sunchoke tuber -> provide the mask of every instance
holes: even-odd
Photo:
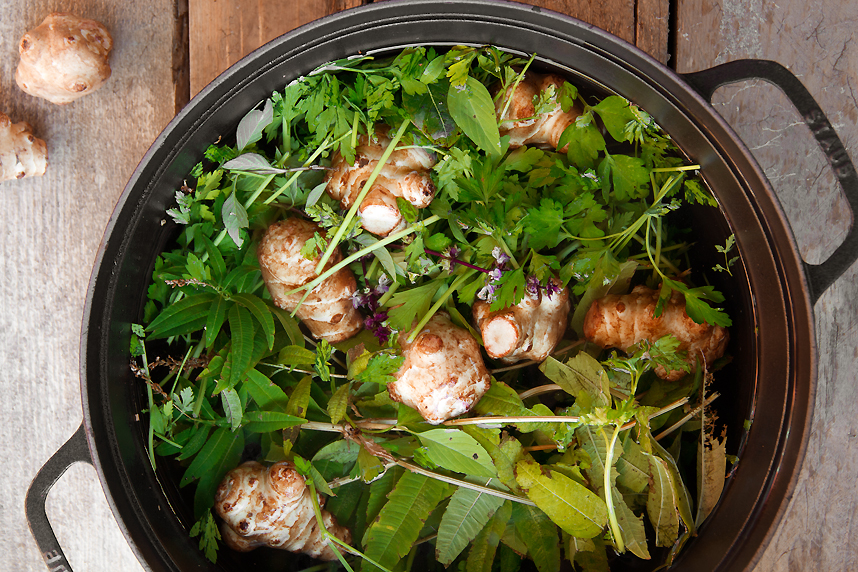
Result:
[[[662,314],[658,317],[653,317],[659,296],[658,292],[639,284],[627,295],[609,295],[594,301],[586,314],[583,329],[586,339],[603,347],[615,347],[625,350],[643,340],[653,342],[669,333],[680,341],[679,350],[687,352],[687,361],[694,372],[697,359],[701,358],[705,367],[723,355],[729,338],[728,330],[721,326],[695,323],[686,313],[684,297],[675,291],[663,308]],[[676,381],[686,374],[681,370],[668,371],[662,366],[658,366],[655,371],[663,379]]]
[[[353,307],[352,296],[357,288],[355,277],[349,268],[341,269],[317,285],[298,308],[299,303],[304,294],[303,290],[293,294],[286,293],[310,282],[319,276],[314,269],[321,257],[310,259],[303,256],[301,251],[307,241],[313,239],[316,233],[324,234],[316,224],[296,217],[292,217],[273,224],[268,228],[259,245],[257,254],[263,279],[274,302],[279,307],[293,312],[298,307],[296,314],[314,336],[335,343],[350,338],[363,328],[363,316]],[[343,259],[338,249],[325,266],[324,272]]]
[[[500,135],[509,135],[509,147],[515,148],[525,145],[544,147],[564,152],[566,146],[562,149],[557,149],[563,131],[581,115],[582,111],[577,104],[567,111],[563,111],[557,95],[564,89],[564,79],[552,74],[544,75],[526,71],[524,78],[516,85],[512,84],[507,89],[504,96],[496,100],[496,114],[498,115]],[[555,91],[548,100],[553,107],[550,111],[537,112],[534,100],[551,88]]]
[[[108,60],[113,41],[107,29],[99,22],[65,13],[50,13],[40,25],[24,35],[19,44],[20,63],[17,68],[16,81],[20,88],[28,94],[46,99],[56,104],[66,104],[98,89],[112,75]]]
[[[5,180],[18,179],[29,176],[39,176],[44,174],[47,166],[47,150],[45,142],[33,135],[31,126],[25,122],[12,123],[8,116],[0,111],[0,181]]]
[[[400,336],[400,343],[405,359],[399,370],[394,374],[395,380],[387,385],[392,399],[418,410],[425,420],[435,425],[466,412],[489,390],[491,377],[483,361],[478,343],[468,331],[453,324],[445,312],[439,312],[434,315],[411,343],[407,342],[405,333]]]
[[[520,302],[514,306],[491,312],[489,302],[479,300],[475,302],[472,309],[474,320],[481,333],[486,351],[490,357],[509,364],[526,359],[542,361],[551,353],[564,334],[568,323],[568,313],[571,307],[568,290],[560,287],[560,282],[552,279],[552,289],[558,290],[550,297],[540,289],[533,293],[528,291]]]
[[[268,546],[295,552],[301,552],[322,560],[333,560],[337,557],[330,547],[328,540],[323,538],[314,510],[312,494],[304,479],[289,462],[279,462],[268,468],[255,461],[249,461],[229,472],[220,484],[215,495],[215,510],[223,521],[220,528],[225,543],[232,549],[245,552],[261,546]],[[338,524],[330,512],[321,509],[322,519],[326,530],[347,544],[351,542],[351,532]],[[319,504],[323,506],[323,497],[317,496]]]
[[[403,227],[405,223],[395,198],[401,197],[417,208],[424,208],[430,204],[435,194],[435,187],[429,173],[436,162],[435,155],[415,146],[407,149],[399,149],[392,152],[359,208],[362,226],[367,231],[380,236],[385,236]],[[370,141],[369,137],[362,135],[359,140],[354,165],[350,164],[340,153],[336,154],[327,177],[327,192],[345,208],[351,207],[390,143],[386,130],[381,129],[375,133],[376,142]]]

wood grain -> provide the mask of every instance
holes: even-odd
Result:
[[[853,410],[858,399],[856,333],[858,326],[856,267],[851,268],[822,298],[815,308],[819,358],[817,395],[806,457],[794,494],[783,519],[755,571],[854,570],[858,559],[858,499],[853,484],[858,471],[858,437]],[[689,0],[678,3],[677,67],[680,72],[694,71],[739,58],[773,59],[787,66],[815,96],[837,131],[854,160],[858,141],[858,47],[854,42],[858,21],[858,6],[854,2],[786,0],[768,4],[759,0]],[[775,188],[805,259],[814,263],[824,260],[842,240],[853,218],[826,161],[797,112],[779,90],[759,80],[719,89],[712,102],[750,148]]]
[[[83,419],[79,386],[79,337],[87,286],[97,250],[114,205],[131,173],[153,140],[174,115],[178,91],[173,75],[174,49],[177,44],[175,0],[149,0],[145,2],[99,1],[0,0],[0,108],[16,120],[28,120],[48,146],[49,162],[45,176],[0,183],[0,394],[4,395],[0,418],[4,436],[0,441],[0,517],[6,529],[0,540],[0,570],[33,571],[47,569],[24,520],[24,498],[29,483],[43,464],[77,428]],[[24,94],[13,81],[20,37],[53,10],[65,10],[104,22],[115,40],[111,56],[112,76],[100,90],[63,107]],[[63,477],[48,498],[46,511],[73,567],[80,571],[142,570],[113,518],[93,467],[78,464]]]
[[[305,1],[266,0],[189,0],[190,71],[190,91],[192,96],[231,65],[265,43],[297,27],[327,15],[363,4],[363,0],[327,0]]]

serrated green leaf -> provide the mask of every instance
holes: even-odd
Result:
[[[539,572],[559,572],[561,560],[560,547],[558,528],[543,511],[536,507],[519,503],[513,503],[512,510],[512,520],[518,534],[527,547],[527,554],[534,562]]]
[[[401,332],[409,331],[414,326],[414,321],[425,314],[431,305],[432,299],[442,283],[434,280],[423,285],[402,291],[397,291],[391,298],[387,305],[390,326],[394,329]]]
[[[365,540],[365,555],[389,569],[393,568],[410,550],[431,511],[438,505],[446,490],[446,485],[438,480],[407,471],[399,480],[389,495],[389,500],[381,510],[377,519],[367,530]],[[366,572],[377,572],[378,568],[364,559],[361,571]]]
[[[497,510],[488,523],[472,542],[465,565],[465,572],[491,572],[497,548],[507,524],[511,518],[512,510],[511,501],[505,501]]]
[[[558,384],[569,394],[577,397],[582,391],[592,396],[595,406],[607,407],[611,405],[610,387],[607,375],[600,362],[586,352],[580,352],[570,359],[563,363],[549,356],[538,368],[552,381]]]
[[[307,421],[305,419],[279,411],[251,411],[244,414],[244,428],[251,433],[262,433],[280,430],[301,425]]]
[[[447,102],[449,113],[456,123],[469,138],[481,149],[490,155],[499,158],[501,153],[500,138],[493,100],[486,87],[475,78],[468,76],[465,80],[464,85],[458,86],[453,83],[448,91]]]
[[[571,535],[582,538],[592,538],[601,532],[607,523],[608,513],[604,501],[584,486],[558,472],[549,470],[544,474],[539,464],[529,460],[523,460],[516,465],[516,479],[519,485],[536,504],[544,512],[562,529]]]
[[[650,557],[647,546],[646,531],[643,522],[643,517],[636,516],[628,506],[624,500],[622,495],[616,487],[612,487],[612,501],[614,506],[614,510],[625,547],[635,555],[642,559],[648,560]]]
[[[395,380],[393,374],[401,368],[405,356],[397,355],[382,351],[371,356],[368,360],[365,368],[354,376],[357,381],[368,383],[377,383],[381,385],[385,385]]]
[[[452,471],[475,476],[491,478],[497,476],[494,466],[488,453],[474,438],[458,429],[433,429],[416,435],[427,451],[429,458],[437,465]]]
[[[164,309],[146,328],[150,338],[161,338],[192,333],[205,327],[211,305],[218,297],[217,293],[203,292],[188,296]]]
[[[218,296],[211,305],[207,318],[205,326],[205,342],[207,348],[211,348],[215,341],[226,319],[228,311],[232,307],[232,302],[227,300],[222,297]]]
[[[460,487],[453,494],[442,517],[436,542],[436,558],[445,567],[449,565],[480,532],[486,525],[492,516],[504,502],[502,498],[468,488]],[[493,479],[489,479],[484,485],[490,486]]]
[[[312,377],[308,375],[303,378],[294,388],[291,394],[285,411],[289,414],[297,417],[306,418],[308,408],[310,401],[310,396],[312,385]]]
[[[294,345],[301,347],[305,347],[305,339],[299,327],[298,321],[290,315],[290,313],[276,307],[269,308],[272,313],[278,320],[289,338],[290,342]]]
[[[288,395],[277,385],[266,376],[255,369],[250,369],[247,373],[247,378],[243,387],[247,389],[250,396],[259,406],[262,410],[268,410],[277,409],[285,411],[289,401]]]
[[[651,523],[655,531],[655,545],[661,547],[672,546],[678,536],[679,530],[679,518],[677,510],[678,499],[675,494],[675,489],[670,472],[665,461],[654,455],[646,455],[650,466],[650,476],[652,483],[647,496],[647,512]]]
[[[281,365],[294,366],[312,365],[315,363],[316,353],[301,346],[291,345],[283,348],[279,353],[277,359],[277,363]]]
[[[241,425],[243,414],[243,409],[241,401],[235,389],[227,388],[220,392],[223,409],[226,417],[230,423],[230,428],[234,433]]]
[[[350,384],[343,384],[331,397],[327,406],[327,411],[333,424],[337,424],[342,420],[346,413],[348,407],[348,403]]]
[[[273,349],[275,332],[274,319],[270,308],[263,300],[256,296],[251,294],[240,293],[232,295],[232,299],[250,311],[253,316],[260,325],[264,334],[269,350]]]
[[[217,428],[200,452],[194,459],[182,479],[182,483],[186,484],[198,478],[197,486],[194,497],[194,511],[196,518],[200,517],[213,506],[215,492],[225,474],[239,463],[244,446],[244,432],[240,429],[234,432],[225,428]]]
[[[641,447],[632,438],[628,437],[623,441],[623,452],[616,461],[617,477],[617,483],[629,490],[636,493],[640,493],[644,491],[649,484],[650,464]]]
[[[181,461],[188,459],[200,451],[207,440],[210,432],[210,427],[205,425],[199,425],[196,429],[182,449],[177,459]]]
[[[236,304],[231,307],[228,313],[228,320],[232,345],[229,358],[231,368],[229,382],[229,387],[235,387],[252,364],[254,340],[254,322],[252,314],[242,306]]]

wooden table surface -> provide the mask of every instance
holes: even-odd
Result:
[[[0,183],[0,432],[0,521],[10,525],[0,540],[0,570],[38,571],[46,569],[24,519],[24,493],[39,468],[77,428],[82,418],[79,388],[79,330],[91,268],[107,221],[128,177],[154,138],[194,93],[242,55],[297,25],[364,2],[360,0],[137,0],[0,0],[0,109],[16,120],[28,120],[49,146],[49,168],[44,177]],[[788,66],[810,88],[850,151],[858,139],[858,3],[842,0],[538,0],[537,4],[583,19],[630,41],[682,73],[741,58],[769,58]],[[858,325],[856,271],[854,265],[816,304],[819,374],[815,413],[806,457],[795,493],[755,571],[851,571],[858,561],[858,429],[852,412],[858,400]],[[824,159],[797,113],[778,90],[759,81],[719,89],[713,102],[755,154],[778,193],[806,260],[821,261],[838,245],[852,221]],[[52,11],[69,11],[104,22],[114,36],[113,75],[103,89],[62,108],[22,93],[14,83],[18,40]],[[48,496],[48,515],[73,567],[80,571],[132,571],[141,569],[114,522],[93,468],[82,463],[71,468]]]

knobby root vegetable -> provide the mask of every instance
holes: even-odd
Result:
[[[297,307],[296,315],[308,328],[314,337],[334,343],[347,339],[358,333],[363,327],[363,318],[352,304],[352,297],[357,288],[355,277],[349,268],[343,268],[324,280],[314,288],[298,308],[299,303],[305,292],[301,291],[291,294],[287,293],[318,278],[315,268],[320,258],[317,254],[312,260],[304,257],[301,252],[304,245],[318,233],[324,237],[324,231],[314,223],[296,217],[292,217],[273,224],[268,228],[259,245],[257,253],[263,279],[275,305],[291,312]],[[338,248],[326,264],[323,272],[341,261],[342,256]]]
[[[46,99],[56,104],[66,104],[98,89],[112,75],[108,60],[113,41],[108,31],[101,23],[66,13],[50,13],[40,25],[24,35],[19,44],[20,63],[17,68],[16,81],[20,88],[28,94]]]
[[[434,315],[411,343],[407,343],[407,334],[400,334],[400,342],[405,360],[399,370],[394,374],[395,380],[387,385],[391,399],[418,410],[428,423],[437,424],[466,412],[489,390],[491,377],[483,361],[478,343],[468,331],[453,324],[445,312],[439,312]]]
[[[520,302],[514,306],[491,312],[489,302],[479,300],[474,304],[472,309],[474,320],[481,333],[485,349],[489,356],[508,364],[527,359],[541,362],[551,353],[562,338],[568,324],[568,314],[571,306],[567,288],[562,288],[550,297],[538,289],[535,294],[528,291]],[[554,286],[560,287],[559,281],[552,279]]]
[[[658,300],[658,292],[639,284],[627,295],[609,295],[594,301],[586,314],[583,329],[586,339],[603,347],[613,347],[625,350],[645,339],[652,342],[668,334],[675,336],[680,341],[679,350],[687,351],[687,361],[691,367],[691,371],[695,371],[698,357],[706,367],[723,355],[729,338],[728,331],[723,327],[706,323],[697,324],[686,314],[684,297],[675,291],[664,307],[660,317],[653,317]],[[658,366],[655,371],[663,379],[675,381],[686,375],[682,370],[667,371],[663,366]]]
[[[429,205],[435,196],[435,187],[429,173],[436,162],[434,154],[417,147],[394,150],[381,170],[372,187],[358,208],[363,228],[369,232],[379,236],[385,236],[404,227],[405,223],[397,203],[397,197],[401,197],[418,209]],[[373,141],[363,134],[359,139],[354,165],[350,164],[341,154],[337,153],[332,161],[332,170],[328,171],[326,191],[347,210],[354,203],[391,141],[386,130],[377,130]]]
[[[33,135],[31,126],[25,122],[12,123],[8,116],[0,111],[0,181],[23,178],[29,176],[40,176],[44,174],[47,166],[47,150],[45,142]]]
[[[510,84],[503,97],[496,99],[496,114],[499,120],[500,136],[509,135],[509,148],[515,148],[525,145],[531,145],[565,152],[566,146],[562,149],[556,149],[563,131],[581,115],[582,110],[577,104],[567,111],[563,111],[558,99],[563,87],[565,80],[559,76],[551,74],[545,75],[527,71],[517,86]],[[553,105],[552,111],[537,114],[534,104],[534,99],[547,90],[554,88],[554,93],[550,99]]]
[[[290,462],[279,462],[268,468],[255,461],[249,461],[230,471],[219,485],[215,497],[215,510],[223,521],[220,527],[222,538],[231,549],[244,552],[263,546],[304,553],[315,558],[333,560],[337,557],[329,545],[329,540],[323,538],[314,510],[312,494],[303,476],[298,473]],[[347,544],[351,542],[351,531],[337,523],[335,518],[326,510],[322,509],[321,514],[325,529],[330,533]],[[324,501],[323,497],[317,495],[320,506]]]

